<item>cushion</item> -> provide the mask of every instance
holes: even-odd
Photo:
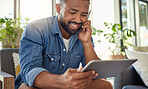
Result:
[[[146,47],[135,47],[134,50],[142,52],[148,52],[148,46],[144,46]]]
[[[15,72],[16,76],[19,74],[20,70],[20,65],[19,54],[17,53],[13,53],[12,55],[13,57],[15,69]]]
[[[127,85],[122,88],[123,89],[148,89],[148,88],[143,86],[137,85]]]
[[[138,59],[138,61],[133,64],[134,67],[137,72],[143,81],[146,86],[148,86],[148,52],[142,52],[134,51],[126,50],[126,54],[129,59]]]

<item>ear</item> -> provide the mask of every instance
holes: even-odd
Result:
[[[60,4],[56,4],[56,11],[60,16],[60,12],[61,8]]]

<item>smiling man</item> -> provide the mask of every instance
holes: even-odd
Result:
[[[79,71],[83,68],[81,66],[79,69],[79,65],[81,62],[83,67],[91,60],[99,60],[99,59],[94,50],[91,36],[92,30],[90,26],[91,25],[91,21],[87,20],[87,18],[89,11],[89,0],[60,0],[60,4],[56,4],[56,10],[58,14],[58,16],[54,16],[36,21],[31,23],[27,25],[22,35],[21,41],[20,52],[19,54],[20,56],[21,71],[19,75],[17,77],[15,81],[15,88],[18,89],[73,89],[112,89],[112,88],[111,84],[103,79],[91,80],[95,77],[100,75],[94,72],[96,71],[81,72]]]

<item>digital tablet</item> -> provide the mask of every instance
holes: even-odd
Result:
[[[81,72],[90,71],[88,70],[93,70],[99,74],[100,75],[95,78],[96,79],[101,78],[114,77],[118,75],[123,71],[126,69],[135,62],[138,60],[136,59],[117,59],[115,60],[91,60],[81,71]]]

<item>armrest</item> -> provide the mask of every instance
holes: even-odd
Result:
[[[113,89],[122,89],[123,86],[128,85],[141,85],[145,86],[139,75],[137,73],[133,66],[130,66],[128,69],[123,72],[118,76],[114,78],[114,86],[115,88]]]
[[[2,81],[2,83],[3,85],[2,86],[3,88],[2,89],[14,89],[15,85],[14,85],[14,76],[11,75],[5,72],[2,71],[0,71],[0,81]],[[0,86],[1,87],[1,86]],[[0,89],[1,89],[1,88]]]
[[[15,48],[9,48],[5,49],[1,49],[0,52],[0,69],[1,71],[5,71],[5,72],[14,76],[15,78],[15,68],[12,54],[15,52],[15,53],[19,53],[19,49]]]

